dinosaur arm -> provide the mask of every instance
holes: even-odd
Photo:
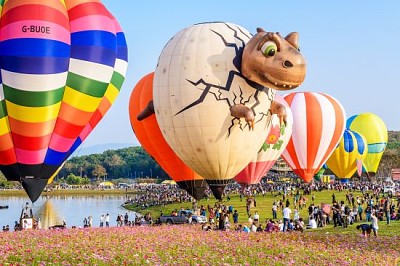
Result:
[[[233,116],[238,119],[243,118],[245,118],[246,123],[248,124],[251,129],[254,129],[254,115],[252,110],[248,107],[242,104],[234,104],[230,109],[232,117]]]
[[[286,122],[287,114],[285,106],[280,103],[276,102],[278,101],[272,101],[270,109],[272,114],[276,114],[280,120],[280,124],[281,126],[283,122],[286,126]]]

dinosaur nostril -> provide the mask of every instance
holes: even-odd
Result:
[[[290,68],[294,66],[290,61],[286,60],[283,62],[283,67],[288,68]]]

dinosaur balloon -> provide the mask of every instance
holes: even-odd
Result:
[[[153,95],[156,118],[164,138],[180,159],[197,173],[205,178],[216,198],[221,198],[224,187],[240,171],[247,165],[260,148],[265,140],[269,131],[272,113],[277,113],[282,121],[285,116],[285,109],[274,101],[275,89],[283,90],[292,89],[300,85],[304,79],[306,70],[304,57],[298,51],[297,33],[293,33],[284,38],[277,33],[268,33],[259,28],[253,37],[246,29],[231,23],[216,22],[196,24],[180,31],[166,44],[160,55],[154,78]]]
[[[0,67],[1,71],[0,126],[0,168],[8,180],[20,181],[32,201],[36,201],[49,180],[73,151],[81,144],[111,105],[118,94],[124,80],[127,67],[127,48],[124,35],[116,20],[99,0],[86,0],[42,1],[20,0],[18,1],[1,1],[2,9],[0,20]]]

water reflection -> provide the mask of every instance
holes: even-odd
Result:
[[[121,205],[128,198],[124,195],[95,195],[47,196],[47,195],[39,198],[33,205],[33,215],[40,218],[42,228],[48,228],[49,226],[58,225],[65,221],[69,229],[72,226],[83,227],[83,220],[89,216],[93,216],[93,226],[98,227],[100,223],[100,218],[102,214],[110,214],[110,226],[116,226],[116,218],[118,214],[123,214],[128,213],[129,217],[134,213],[125,209]],[[20,196],[4,197],[0,197],[0,205],[9,205],[9,209],[0,209],[0,226],[8,225],[12,228],[15,221],[19,220],[22,208],[24,207],[26,202],[30,202],[28,198]]]
[[[39,228],[48,228],[55,225],[59,225],[63,222],[53,205],[52,201],[50,200],[46,200],[46,201],[42,206],[36,213],[36,215],[35,215],[37,219],[40,219],[40,224]]]

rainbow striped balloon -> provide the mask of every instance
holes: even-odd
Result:
[[[0,141],[0,168],[8,180],[20,181],[33,203],[39,197],[48,180],[69,156],[82,142],[94,128],[109,108],[118,94],[124,80],[127,67],[127,47],[124,35],[116,20],[100,1],[70,0],[49,0],[45,1],[31,0],[8,1],[2,3],[0,23],[0,66],[1,70]]]
[[[282,156],[295,173],[301,177],[305,181],[310,183],[315,173],[317,173],[335,149],[341,138],[345,128],[346,114],[341,104],[333,97],[325,94],[314,92],[297,92],[286,95],[284,98],[288,103],[292,111],[293,117],[293,127],[292,136]]]

